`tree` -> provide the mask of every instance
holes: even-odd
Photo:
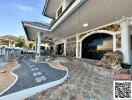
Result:
[[[16,47],[18,47],[25,48],[26,46],[25,42],[25,38],[21,36],[19,36],[16,41]]]
[[[31,50],[33,49],[34,43],[33,42],[29,42],[28,49]]]

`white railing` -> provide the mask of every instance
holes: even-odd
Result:
[[[12,59],[17,57],[20,56],[21,52],[22,49],[16,48],[8,48],[4,46],[0,46],[0,64],[4,62],[7,62],[12,60]]]

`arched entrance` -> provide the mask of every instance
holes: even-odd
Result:
[[[113,35],[105,33],[94,33],[86,37],[82,40],[82,58],[93,59],[100,60],[106,52],[113,51]]]
[[[57,49],[56,54],[58,55],[62,55],[64,52],[64,44],[58,44],[56,47],[56,51]]]

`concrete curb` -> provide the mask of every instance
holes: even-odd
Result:
[[[64,69],[58,69],[61,70],[65,70],[67,72],[65,76],[62,78],[56,81],[51,82],[38,86],[27,89],[14,93],[1,97],[0,96],[0,100],[22,100],[27,98],[31,96],[36,94],[37,93],[41,92],[50,88],[58,85],[61,84],[67,79],[68,75],[68,69],[66,68]],[[52,66],[51,67],[55,69],[57,69]]]
[[[19,65],[17,61],[16,63],[17,65],[13,70],[12,68],[12,71],[9,73],[15,77],[15,81],[7,88],[3,91],[1,93],[0,91],[0,96],[10,89],[18,80],[18,76],[14,73],[13,72],[13,71],[14,70],[20,67],[20,63]]]
[[[54,61],[54,62],[57,62],[62,68],[56,68],[56,67],[54,67],[52,65],[47,62],[48,65],[52,66],[52,68],[54,68],[54,69],[61,69],[61,70],[66,70],[67,68],[60,64],[60,61]],[[63,69],[62,69],[63,68]]]

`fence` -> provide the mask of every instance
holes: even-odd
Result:
[[[21,52],[21,49],[13,48],[7,48],[3,46],[0,46],[0,63],[5,62],[13,61],[11,60],[17,57],[20,56]]]

